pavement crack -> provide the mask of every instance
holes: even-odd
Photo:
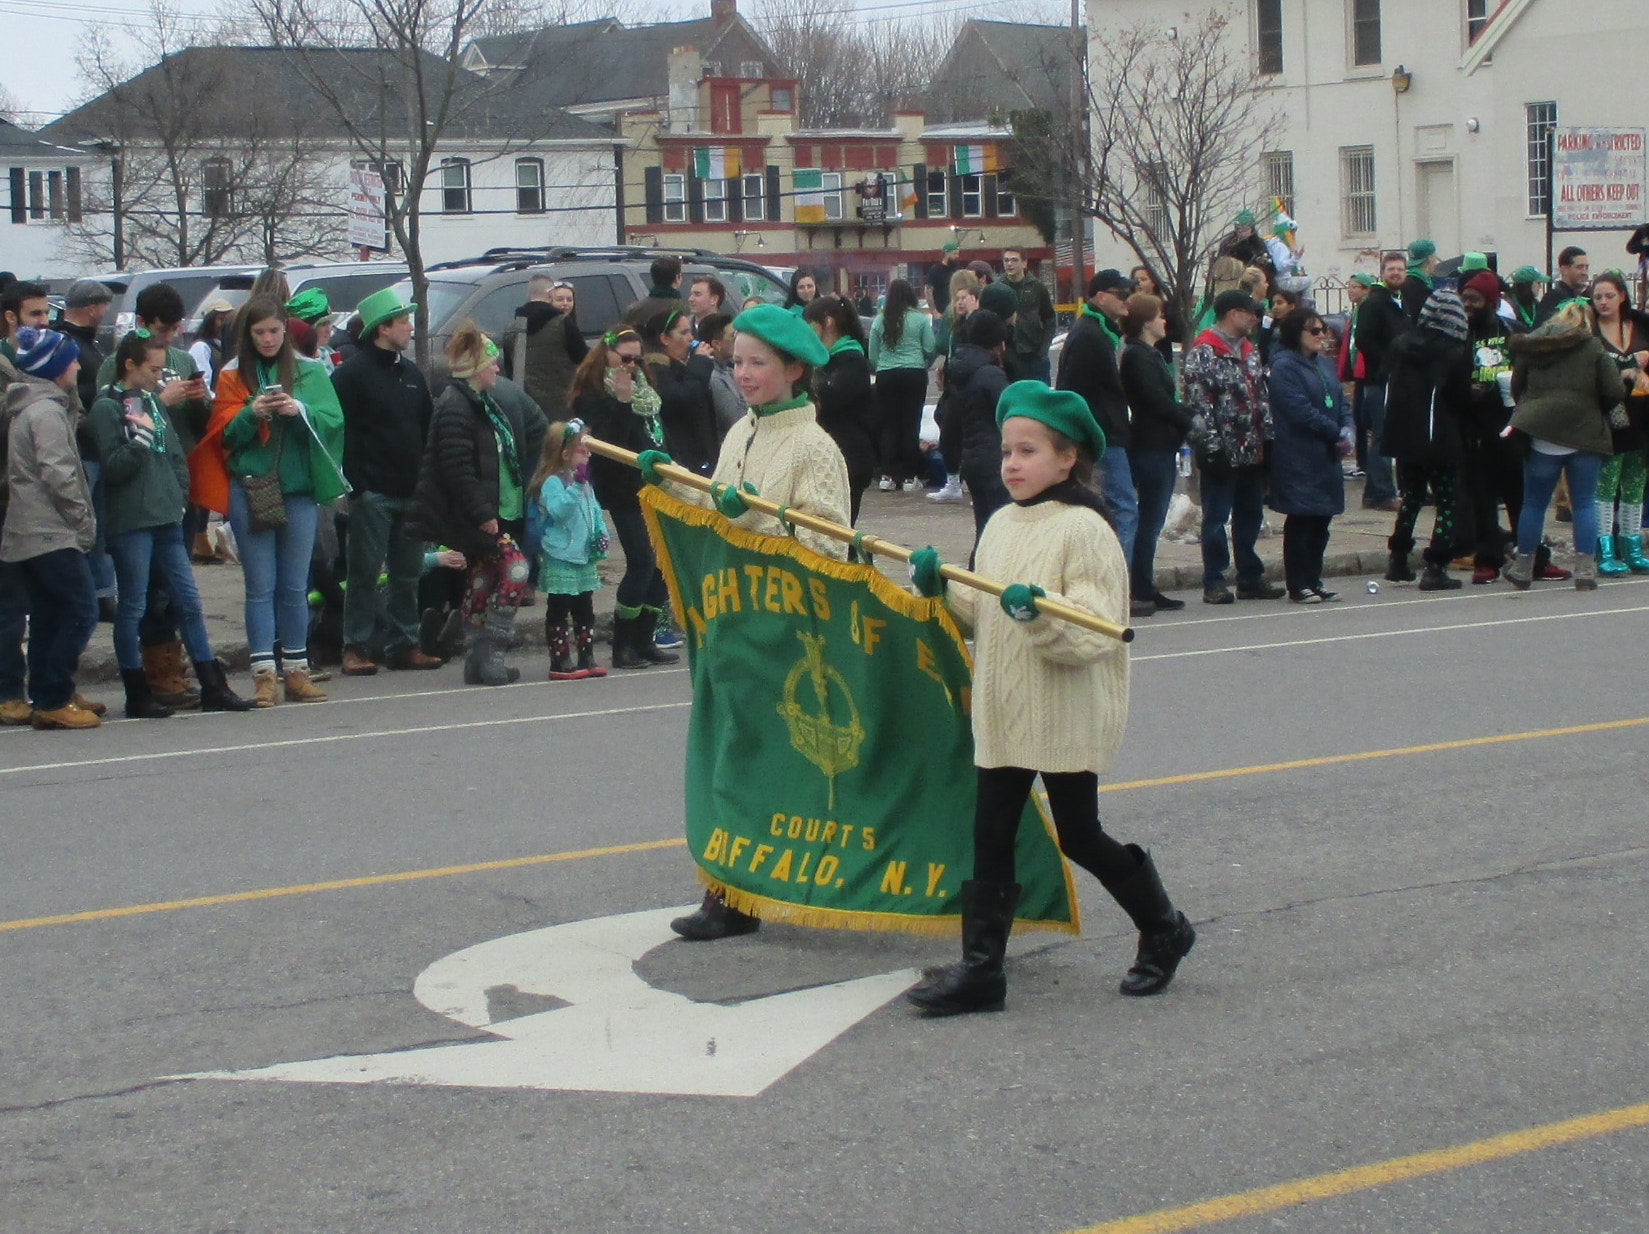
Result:
[[[0,1106],[0,1115],[38,1112],[82,1102],[112,1099],[143,1093],[148,1091],[180,1084],[193,1083],[192,1079],[185,1077],[175,1077],[155,1080],[115,1090],[78,1094],[73,1096],[57,1098],[30,1104],[10,1106]]]
[[[218,1007],[198,1007],[137,1017],[117,1022],[117,1026],[122,1028],[146,1024],[154,1024],[186,1017],[210,1015],[224,1015],[245,1012],[271,1013],[367,998],[409,995],[410,991],[406,986],[393,988],[357,991],[275,1003],[243,1003]]]

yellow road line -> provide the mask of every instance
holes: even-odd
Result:
[[[468,864],[279,887],[106,909],[0,922],[0,932],[45,926],[116,918],[154,913],[412,881],[678,847],[686,845],[683,837]]]
[[[220,905],[296,895],[414,881],[464,874],[684,846],[685,840],[677,838],[476,863],[312,883],[0,922],[0,932]],[[1109,784],[1100,791],[1109,792],[1160,787],[1500,744],[1649,726],[1649,717],[1635,718],[1295,760]]]
[[[1067,1234],[1172,1234],[1242,1217],[1260,1215],[1300,1204],[1366,1190],[1391,1183],[1471,1166],[1649,1124],[1648,1102],[1524,1129],[1469,1143],[1365,1165],[1074,1230]]]

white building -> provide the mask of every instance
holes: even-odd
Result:
[[[67,226],[81,222],[84,178],[92,162],[84,151],[55,145],[5,120],[0,120],[0,228],[0,267],[25,279],[54,277],[71,272],[60,265],[59,242]]]
[[[1496,254],[1502,272],[1527,263],[1547,269],[1545,132],[1552,126],[1649,127],[1640,81],[1649,33],[1649,2],[1606,3],[1600,0],[1177,0],[1086,0],[1091,47],[1102,45],[1109,33],[1145,22],[1184,26],[1217,9],[1238,14],[1232,28],[1247,44],[1281,120],[1278,137],[1255,170],[1254,203],[1282,195],[1296,220],[1308,270],[1316,278],[1374,269],[1378,253],[1427,236],[1445,259],[1471,249]],[[1592,254],[1592,270],[1636,265],[1624,250],[1627,232],[1557,234],[1554,248],[1576,243]],[[1132,265],[1126,251],[1102,234],[1100,264]]]

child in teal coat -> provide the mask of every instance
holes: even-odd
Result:
[[[551,654],[550,680],[570,680],[605,676],[605,669],[596,664],[593,654],[594,628],[593,593],[601,585],[596,564],[605,558],[611,538],[589,480],[590,453],[584,442],[585,424],[578,419],[549,425],[539,466],[528,488],[528,498],[537,505],[541,520],[539,588],[546,593],[545,634]],[[575,666],[568,626],[570,617],[578,652]]]

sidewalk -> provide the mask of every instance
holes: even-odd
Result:
[[[935,546],[944,562],[965,564],[973,545],[973,518],[970,504],[940,505],[927,500],[926,494],[878,491],[874,487],[864,495],[859,527],[906,547]],[[1362,480],[1346,481],[1347,513],[1334,518],[1324,576],[1381,579],[1387,560],[1386,542],[1395,515],[1361,508]],[[237,564],[196,567],[196,576],[213,648],[235,673],[245,673],[249,661],[244,631],[242,575]],[[1201,588],[1200,549],[1194,537],[1187,541],[1161,539],[1156,556],[1157,589],[1195,599]],[[84,683],[118,680],[109,626],[100,623],[82,660],[80,678]],[[624,572],[623,556],[615,538],[609,558],[599,568],[604,583],[595,600],[600,638],[606,638],[617,582]],[[1257,547],[1270,579],[1281,582],[1282,516],[1268,511],[1267,523]],[[522,610],[517,629],[517,646],[541,647],[543,642],[541,606]],[[1558,550],[1559,564],[1567,564],[1568,527],[1548,519],[1548,539]],[[885,574],[902,585],[907,582],[906,566],[896,561],[878,561]],[[1419,526],[1422,543],[1430,530],[1430,510],[1423,511]],[[1174,620],[1172,613],[1145,619],[1154,622]]]

